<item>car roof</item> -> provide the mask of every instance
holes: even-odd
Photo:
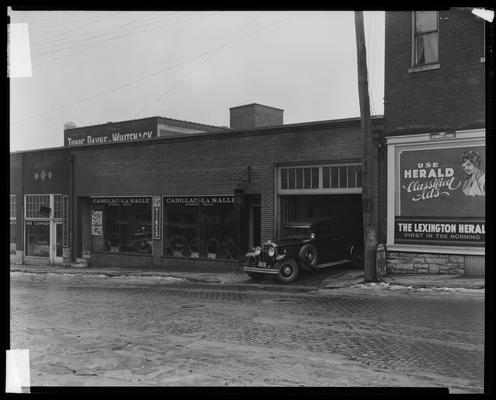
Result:
[[[320,223],[332,221],[339,219],[341,219],[345,216],[341,215],[333,215],[335,216],[321,217],[317,217],[309,218],[302,220],[291,221],[286,223],[285,226],[291,227],[304,226],[308,226]]]

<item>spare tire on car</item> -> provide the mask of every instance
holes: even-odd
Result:
[[[300,260],[304,263],[309,266],[313,266],[317,265],[318,261],[318,253],[317,249],[313,244],[309,243],[307,243],[301,247],[298,253],[298,256]]]

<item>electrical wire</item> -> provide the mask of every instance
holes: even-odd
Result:
[[[179,66],[195,60],[215,51],[223,47],[228,46],[262,31],[270,28],[276,25],[286,21],[294,16],[291,16],[286,18],[252,32],[232,41],[231,43],[225,44],[199,54],[191,58],[168,67],[130,82],[86,98],[85,98],[74,103],[69,104],[50,110],[49,110],[36,114],[17,120],[11,121],[11,124],[19,123],[33,118],[37,118],[47,114],[59,111],[88,101],[93,99],[113,92],[158,75]]]
[[[33,64],[33,67],[36,67],[53,62],[84,51],[107,42],[113,40],[133,34],[141,33],[146,31],[159,28],[163,28],[174,25],[184,22],[189,22],[193,20],[205,18],[209,17],[211,15],[204,15],[196,18],[192,18],[186,21],[181,21],[173,23],[163,26],[154,27],[150,29],[146,29],[139,31],[134,31],[128,34],[123,34],[105,39],[106,40],[100,40],[90,44],[90,45],[83,48],[77,51],[52,59],[35,64]]]
[[[115,12],[115,13],[108,15],[105,16],[99,19],[90,21],[90,22],[84,24],[76,27],[67,31],[61,32],[57,34],[36,42],[36,41],[31,43],[31,45],[35,45],[38,43],[46,42],[46,41],[59,36],[72,32],[79,29],[90,25],[103,20],[106,19],[111,18],[118,14],[120,14],[120,12]]]
[[[222,45],[218,48],[197,66],[190,71],[169,88],[153,101],[142,109],[132,117],[135,118],[140,114],[151,106],[156,103],[166,95],[197,70],[203,66],[206,62],[217,54],[223,48],[233,40],[237,36],[259,17],[260,13],[251,20],[232,36]]]
[[[62,22],[54,24],[53,21],[46,25],[30,27],[30,31],[35,31],[43,29],[50,29],[64,25],[80,22],[93,20],[94,16],[88,17],[88,15],[84,16],[84,18],[80,18],[80,17],[75,20],[67,20],[68,19],[67,15],[64,15],[59,17],[64,17],[66,20]],[[32,24],[37,22],[28,22],[28,24]],[[50,19],[45,19],[48,20]]]
[[[96,37],[101,37],[102,33],[97,35],[88,37],[88,34],[94,34],[98,32],[103,32],[103,34],[114,31],[114,33],[120,31],[124,27],[137,22],[142,23],[144,22],[143,26],[147,26],[159,22],[149,18],[147,19],[136,19],[130,22],[110,27],[107,26],[99,29],[93,30],[90,32],[84,32],[74,35],[69,35],[61,38],[57,38],[51,41],[44,46],[39,46],[33,49],[33,51],[45,50],[49,50],[60,49],[59,45],[69,45],[70,47],[77,46],[84,40],[90,39]],[[161,15],[160,18],[164,18]],[[168,17],[172,17],[172,15]]]

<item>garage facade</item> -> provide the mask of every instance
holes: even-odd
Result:
[[[57,150],[67,176],[65,193],[67,200],[62,212],[69,227],[65,237],[62,262],[66,264],[76,261],[102,266],[178,266],[186,268],[204,267],[231,268],[244,258],[244,254],[262,241],[276,238],[285,222],[299,218],[345,213],[361,221],[361,204],[360,165],[362,144],[359,118],[283,125],[282,110],[256,104],[231,109],[231,129],[160,118],[119,122],[90,127],[72,128],[65,131],[64,148]],[[382,133],[383,118],[377,117],[372,121],[375,133]],[[18,242],[18,263],[25,257],[27,248]],[[21,197],[31,195],[25,191]]]

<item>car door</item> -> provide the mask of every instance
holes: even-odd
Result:
[[[330,226],[329,222],[322,222],[317,224],[316,224],[314,228],[315,238],[314,242],[318,252],[318,264],[329,262],[332,258],[334,243],[333,237]]]
[[[330,233],[329,250],[329,261],[334,261],[341,260],[345,258],[345,248],[346,246],[343,234],[344,230],[344,221],[340,219],[330,221],[329,226]]]

